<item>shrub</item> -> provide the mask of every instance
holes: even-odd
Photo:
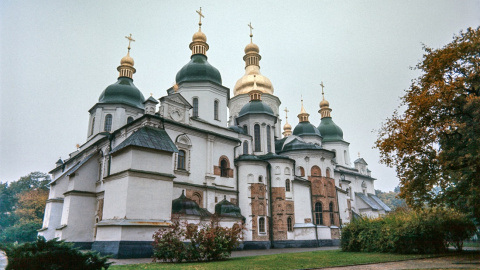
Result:
[[[160,229],[153,235],[154,241],[153,245],[154,255],[154,261],[158,260],[171,262],[194,261],[209,261],[220,260],[228,258],[233,250],[237,247],[241,239],[241,235],[243,227],[236,223],[232,228],[221,227],[216,219],[212,218],[211,222],[199,226],[192,224],[182,224],[178,221],[174,221],[167,229]]]
[[[12,244],[1,246],[5,251],[8,258],[8,263],[6,270],[20,269],[41,270],[56,270],[60,269],[79,270],[95,270],[108,269],[111,263],[107,262],[108,257],[101,257],[98,253],[90,251],[86,252],[82,252],[73,247],[73,243],[67,243],[53,239],[48,241],[42,237],[38,237],[36,241],[22,244]]]
[[[354,220],[349,224],[342,228],[341,247],[343,251],[381,252],[402,253],[441,253],[447,250],[448,244],[452,244],[459,250],[461,250],[463,241],[469,238],[475,231],[475,227],[472,221],[468,219],[465,215],[450,209],[436,208],[430,208],[417,211],[404,209],[400,209],[382,218],[371,219],[364,217]]]

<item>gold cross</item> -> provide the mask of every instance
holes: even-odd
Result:
[[[320,84],[320,85],[322,88],[322,96],[324,96],[324,89],[323,80]]]
[[[251,24],[251,21],[248,25],[250,29],[250,33],[251,43],[253,42],[252,39],[253,36],[252,31],[254,29]]]
[[[198,10],[196,11],[199,15],[199,31],[201,30],[201,26],[202,24],[201,19],[205,17],[204,16],[202,12],[202,9],[201,6],[199,12]]]
[[[286,113],[286,119],[288,119],[288,113],[289,111],[286,106],[284,110]]]
[[[135,41],[132,37],[132,36],[131,32],[129,36],[125,36],[125,38],[129,40],[128,50],[130,50],[130,46],[132,41],[135,42]]]

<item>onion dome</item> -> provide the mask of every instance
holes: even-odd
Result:
[[[323,138],[323,142],[343,141],[343,133],[342,129],[333,122],[331,115],[332,110],[329,106],[329,102],[324,98],[323,87],[322,89],[322,100],[320,103],[320,108],[319,112],[321,115],[321,122],[318,128]]]
[[[180,197],[176,199],[172,200],[172,214],[197,215],[195,216],[210,216],[211,214],[206,209],[200,208],[198,204],[194,201],[188,198],[184,195],[184,191],[182,189],[182,193]]]
[[[286,137],[290,136],[292,133],[292,127],[288,122],[288,112],[289,112],[287,108],[285,108],[286,116],[286,122],[283,128],[284,130],[285,131],[281,134],[283,134],[285,138]]]
[[[259,47],[253,43],[252,39],[253,35],[251,31],[253,29],[249,23],[250,30],[250,34],[251,42],[246,46],[244,51],[246,55],[242,58],[245,62],[245,72],[244,76],[239,79],[236,83],[233,91],[235,96],[242,94],[246,94],[250,92],[253,88],[254,81],[254,77],[256,77],[257,86],[260,91],[265,94],[273,94],[274,90],[273,86],[270,80],[266,77],[261,74],[260,71],[259,61],[262,59],[259,53]]]
[[[219,71],[208,62],[206,54],[209,48],[206,35],[201,31],[201,19],[203,16],[201,10],[196,12],[200,15],[199,31],[194,34],[192,38],[192,41],[189,46],[192,52],[191,60],[176,74],[176,84],[192,81],[208,81],[213,82],[217,84],[222,84],[221,76]]]
[[[135,68],[133,67],[134,61],[129,55],[130,49],[130,42],[135,40],[131,39],[131,35],[126,37],[129,41],[128,51],[126,56],[121,59],[120,65],[117,69],[119,72],[119,76],[117,82],[107,87],[101,94],[98,101],[100,103],[110,103],[123,104],[135,107],[140,109],[144,109],[144,103],[145,99],[143,95],[139,90],[133,83],[132,75],[136,72]]]
[[[293,131],[293,135],[301,136],[304,135],[310,135],[321,136],[320,132],[319,131],[314,125],[309,122],[309,115],[306,111],[303,105],[303,98],[301,101],[301,111],[298,115],[299,120],[299,124],[297,125]]]
[[[242,217],[240,208],[234,204],[226,200],[226,196],[225,195],[224,199],[215,205],[215,214],[219,216],[230,217]]]
[[[238,117],[241,117],[248,114],[266,114],[275,117],[273,111],[268,105],[263,102],[262,103],[261,97],[262,93],[257,87],[256,81],[254,75],[254,90],[253,90],[249,92],[250,96],[250,102],[244,105],[240,111]]]

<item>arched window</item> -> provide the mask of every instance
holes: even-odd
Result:
[[[223,177],[228,177],[228,164],[226,160],[224,159],[222,159],[220,163],[220,176]]]
[[[128,124],[132,122],[133,122],[134,118],[133,120],[133,116],[132,118],[131,116],[127,118],[127,124]]]
[[[321,169],[317,166],[316,165],[312,167],[311,170],[311,175],[314,176],[321,176]]]
[[[271,129],[269,125],[267,125],[266,130],[267,136],[266,134],[267,138],[267,153],[270,153],[271,151]]]
[[[288,217],[287,220],[287,231],[292,232],[293,230],[293,226],[292,217]]]
[[[219,106],[219,102],[220,101],[216,100],[214,102],[214,118],[215,120],[219,120],[219,112],[218,114]]]
[[[179,150],[178,154],[177,165],[177,169],[184,170],[185,170],[185,160],[186,154],[184,150]]]
[[[92,120],[91,128],[90,133],[90,135],[93,135],[95,122],[95,117],[93,117]]]
[[[330,214],[329,212],[330,218],[330,225],[334,225],[334,215],[333,206],[333,202],[330,202],[329,206],[329,210]]]
[[[255,152],[260,152],[261,150],[261,139],[260,130],[260,126],[259,124],[255,124],[254,128],[254,132],[255,148]]]
[[[110,114],[108,114],[105,116],[104,131],[110,132],[112,128],[112,115]]]
[[[329,178],[330,178],[330,173],[331,175],[330,170],[328,167],[326,170],[326,177]]]
[[[247,125],[244,125],[243,128],[245,134],[248,134],[248,129]]]
[[[198,117],[199,115],[199,110],[198,106],[199,106],[198,102],[198,98],[193,98],[193,117]]]
[[[286,192],[290,192],[290,181],[288,178],[285,182],[285,188]]]
[[[259,220],[259,232],[261,233],[265,233],[265,219],[264,217],[260,217]]]
[[[319,225],[323,225],[323,211],[321,202],[317,202],[315,205],[315,224]]]
[[[258,179],[259,182],[263,182],[263,176],[259,176]]]
[[[344,150],[344,154],[345,164],[346,164],[350,163],[348,161],[348,157],[347,152],[348,151]]]
[[[303,177],[305,176],[305,172],[304,168],[300,166],[299,169],[300,176]]]
[[[249,153],[248,150],[248,141],[244,141],[243,144],[243,154],[246,155]]]

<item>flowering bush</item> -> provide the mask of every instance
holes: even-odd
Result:
[[[154,233],[153,238],[154,261],[158,260],[171,262],[194,261],[207,261],[220,260],[228,258],[233,250],[237,247],[242,237],[243,226],[236,224],[231,228],[221,227],[216,219],[212,218],[209,223],[200,225],[181,223],[177,220],[172,223],[168,228],[160,229]]]

